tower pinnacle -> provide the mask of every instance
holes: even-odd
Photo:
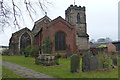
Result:
[[[47,12],[45,12],[46,17],[47,16]]]
[[[75,0],[74,1],[74,7],[75,5]]]

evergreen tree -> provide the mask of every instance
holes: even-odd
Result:
[[[50,37],[48,35],[43,42],[42,49],[43,53],[47,54],[51,54],[51,44]]]

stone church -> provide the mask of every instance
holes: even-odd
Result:
[[[20,30],[17,32],[13,33],[11,38],[10,39],[9,47],[11,56],[12,55],[22,55],[22,52],[21,54],[20,50],[25,48],[29,45],[33,45],[42,46],[43,42],[48,35],[50,37],[51,45],[51,49],[52,53],[61,53],[63,55],[70,52],[70,53],[74,53],[77,50],[82,51],[89,50],[89,35],[87,33],[87,27],[86,18],[85,7],[83,7],[75,5],[69,5],[71,6],[66,9],[68,10],[65,10],[65,19],[64,19],[60,16],[52,20],[46,15],[42,18],[35,22],[32,30],[27,29],[29,28],[24,28]],[[42,53],[40,49],[38,53],[40,54]]]

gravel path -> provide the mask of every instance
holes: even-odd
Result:
[[[39,72],[33,71],[35,70],[29,69],[28,68],[15,64],[10,62],[2,61],[2,65],[6,68],[11,70],[16,73],[16,74],[25,78],[54,78],[52,77],[47,75]]]

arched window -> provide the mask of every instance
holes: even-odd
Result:
[[[55,50],[58,51],[65,50],[66,48],[66,42],[65,37],[65,33],[61,31],[57,32],[56,31],[55,38]]]
[[[80,14],[78,12],[77,17],[77,23],[80,23]]]
[[[24,33],[21,37],[20,42],[20,49],[24,49],[28,46],[31,45],[31,39],[29,34],[28,33]]]

